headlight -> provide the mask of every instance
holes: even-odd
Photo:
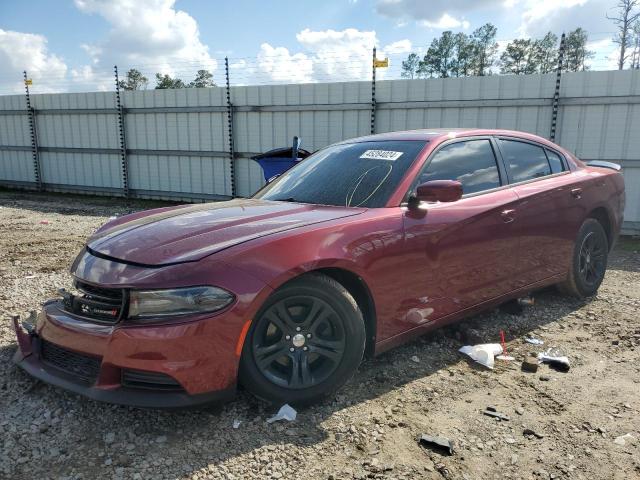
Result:
[[[156,290],[132,290],[130,294],[129,313],[128,317],[132,319],[146,319],[212,312],[223,309],[234,300],[233,294],[220,288],[208,286]]]

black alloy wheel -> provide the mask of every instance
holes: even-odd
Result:
[[[589,232],[582,241],[579,256],[579,267],[580,276],[584,283],[591,286],[599,282],[602,278],[606,269],[606,258],[607,246],[602,237],[593,232]]]
[[[331,278],[322,274],[310,273],[292,280],[274,292],[254,319],[244,344],[240,367],[240,383],[258,397],[273,403],[305,404],[314,402],[330,394],[348,380],[356,370],[363,356],[365,344],[365,333],[364,320],[356,302],[343,286]]]
[[[606,232],[597,219],[587,218],[583,223],[579,230],[576,238],[572,260],[566,280],[559,285],[561,291],[568,294],[579,298],[583,298],[595,295],[603,280],[606,272],[609,248],[609,243]]]
[[[336,369],[343,357],[346,344],[345,333],[342,323],[334,309],[322,299],[310,296],[295,296],[280,300],[266,310],[258,321],[252,340],[252,354],[261,373],[276,385],[293,389],[307,388],[326,380]]]

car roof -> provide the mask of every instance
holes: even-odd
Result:
[[[383,141],[398,140],[405,141],[409,140],[430,141],[437,139],[482,135],[499,135],[517,137],[522,139],[534,141],[559,148],[542,137],[532,134],[524,132],[511,130],[497,129],[463,128],[435,128],[433,129],[422,129],[380,133],[346,140],[339,143],[356,143],[376,141]]]

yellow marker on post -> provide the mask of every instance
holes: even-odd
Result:
[[[389,65],[389,61],[388,56],[387,58],[381,59],[374,59],[373,62],[373,66],[376,68],[387,68]]]
[[[32,79],[25,79],[24,81],[25,85],[30,85],[28,86],[32,85]]]

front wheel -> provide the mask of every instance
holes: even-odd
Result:
[[[286,284],[271,295],[252,323],[244,345],[240,365],[240,383],[255,396],[273,403],[309,404],[327,396],[346,382],[354,374],[362,359],[365,346],[365,328],[362,314],[353,298],[343,286],[329,277],[319,274],[306,274]]]
[[[561,291],[576,297],[582,298],[595,295],[604,278],[607,266],[608,254],[608,241],[607,236],[601,224],[596,219],[588,218],[583,223],[578,233],[573,254],[572,261],[567,280],[559,285]]]

